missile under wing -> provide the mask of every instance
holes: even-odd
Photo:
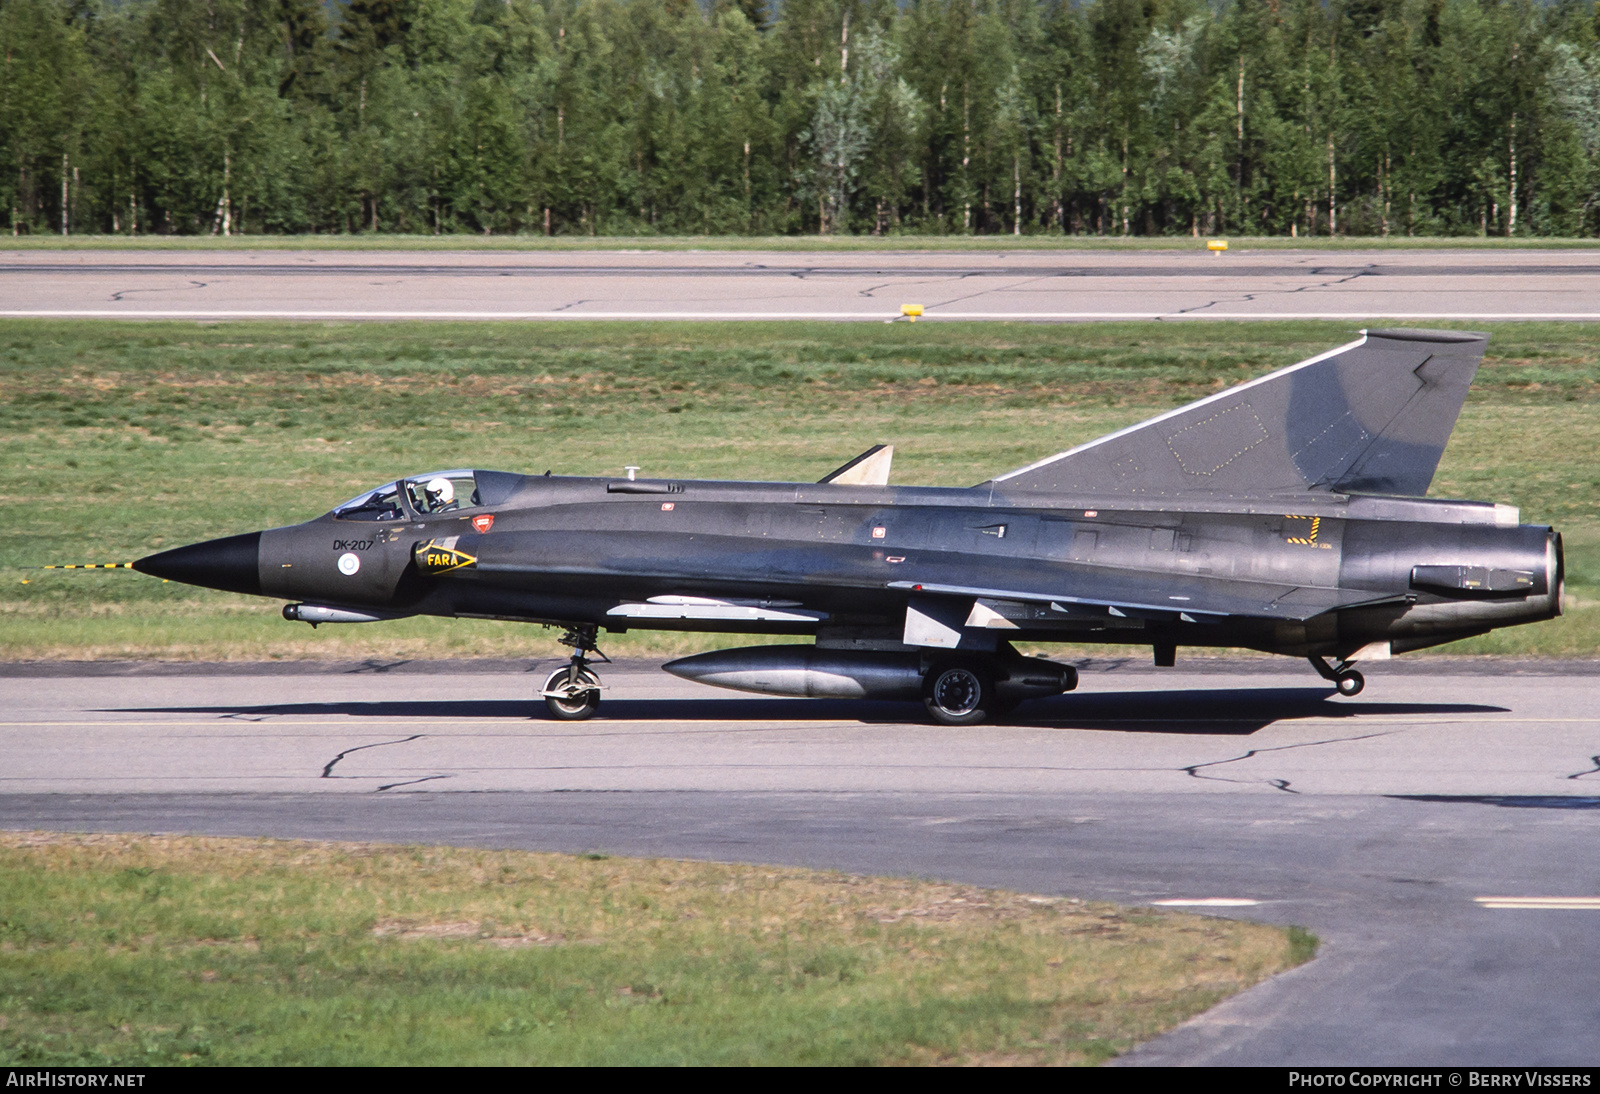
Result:
[[[814,484],[518,475],[477,469],[437,472],[390,482],[304,524],[208,541],[140,559],[135,568],[161,577],[291,601],[284,616],[317,625],[431,614],[564,625],[573,656],[540,690],[555,717],[588,717],[599,705],[599,634],[641,628],[810,636],[812,644],[745,647],[684,658],[665,667],[684,678],[765,693],[919,699],[940,722],[967,723],[1076,686],[1073,667],[1018,653],[1017,644],[1108,643],[1150,645],[1157,664],[1172,665],[1178,646],[1239,647],[1303,657],[1348,696],[1363,686],[1354,664],[1560,614],[1561,538],[1548,527],[1522,525],[1511,507],[1424,497],[1487,344],[1484,334],[1373,330],[1347,345],[966,489],[888,485],[893,449],[878,445]]]

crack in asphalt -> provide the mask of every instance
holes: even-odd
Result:
[[[939,284],[953,280],[963,280],[970,275],[966,274],[952,275],[940,275],[883,282],[858,291],[858,296],[874,299],[877,292],[890,288],[894,288],[905,291],[924,286]],[[924,306],[930,308],[936,308],[955,301],[946,301]],[[974,297],[961,297],[956,300],[970,299]],[[984,295],[977,293],[972,296]]]
[[[1566,776],[1567,780],[1576,780],[1588,775],[1600,774],[1600,753],[1590,757],[1590,761],[1593,766],[1589,769]]]
[[[171,288],[161,288],[120,290],[111,294],[110,300],[119,302],[124,300],[127,295],[137,294],[160,293],[179,291],[187,291],[208,287],[208,282],[190,280],[187,287]]]
[[[955,297],[926,306],[929,310],[975,299],[998,292],[1016,291],[1027,285],[1054,279],[1060,275],[1052,274],[1046,274],[1034,277],[1027,277],[1016,283],[994,288],[986,288],[979,291]],[[970,272],[960,272],[952,278],[940,278],[936,280],[947,280],[964,281],[973,277],[982,275]]]
[[[1159,317],[1162,320],[1184,316],[1216,307],[1224,303],[1253,302],[1259,297],[1271,295],[1291,295],[1313,290],[1318,290],[1350,282],[1362,277],[1374,275],[1377,265],[1370,265],[1366,268],[1347,276],[1298,286],[1292,289],[1245,293],[1237,297],[1217,299],[1189,308],[1178,309]]]
[[[347,756],[354,752],[372,748],[408,743],[422,738],[427,735],[418,733],[397,740],[380,742],[353,747],[342,751],[326,764],[320,777],[330,779],[353,778],[366,778],[362,776],[341,776],[332,774],[334,767]],[[450,778],[451,774],[433,774],[426,776],[401,780],[381,785],[375,789],[373,793],[381,793],[394,788]]]
[[[375,793],[380,793],[398,787],[417,784],[429,781],[444,779],[449,778],[449,775],[441,774],[436,774],[415,779],[382,785],[376,788]]]
[[[1285,779],[1247,780],[1230,779],[1202,774],[1200,769],[1243,761],[1263,753],[1289,750],[1328,744],[1363,740],[1389,735],[1386,731],[1363,735],[1255,749],[1251,749],[1242,755],[1226,759],[1193,764],[1180,769],[1187,774],[1198,779],[1239,783],[1262,781],[1283,792],[1297,794],[1301,792],[1291,788],[1290,781]]]
[[[407,737],[392,741],[387,741],[352,747],[339,753],[324,766],[320,778],[344,778],[344,776],[336,776],[332,773],[335,766],[347,756],[354,752],[377,747],[407,743],[423,738],[424,734],[414,734]]]

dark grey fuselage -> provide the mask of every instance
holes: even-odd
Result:
[[[1286,654],[1343,656],[1374,641],[1390,641],[1395,653],[1559,614],[1560,538],[1544,526],[1516,526],[1504,508],[1483,504],[1302,494],[1278,499],[1190,499],[1179,509],[1141,499],[1069,498],[982,487],[959,489],[526,477],[498,505],[380,522],[324,518],[260,534],[259,580],[261,594],[379,612],[591,624],[614,630],[646,628],[901,639],[909,604],[926,593],[993,606],[986,629],[1008,639],[1245,647]],[[1534,574],[1532,583],[1508,590],[1426,587],[1413,580],[1416,567],[1451,567]],[[447,539],[472,562],[432,575],[417,563],[417,545]],[[361,561],[355,574],[340,573],[337,560],[353,552]],[[488,532],[475,532],[472,517],[494,516]]]

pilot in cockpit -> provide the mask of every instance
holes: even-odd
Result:
[[[424,493],[427,503],[427,509],[431,514],[459,508],[459,504],[456,499],[454,484],[447,478],[441,476],[430,479],[424,486]]]

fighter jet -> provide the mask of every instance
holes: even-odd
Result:
[[[1173,666],[1178,647],[1238,647],[1305,658],[1346,697],[1363,690],[1358,664],[1560,614],[1563,578],[1561,536],[1545,525],[1524,525],[1510,505],[1424,498],[1488,341],[1481,333],[1377,329],[1344,346],[967,488],[888,486],[892,448],[874,447],[816,483],[718,481],[560,476],[457,469],[397,479],[305,523],[179,547],[134,562],[141,572],[200,586],[289,600],[283,616],[312,624],[372,622],[422,614],[561,625],[572,654],[539,691],[555,719],[589,718],[601,702],[599,633],[641,628],[812,637],[812,642],[728,649],[679,659],[664,668],[689,680],[767,694],[920,700],[937,723],[968,725],[1077,686],[1075,667],[1019,653],[1016,645],[1104,643],[1149,645],[1156,665]]]

